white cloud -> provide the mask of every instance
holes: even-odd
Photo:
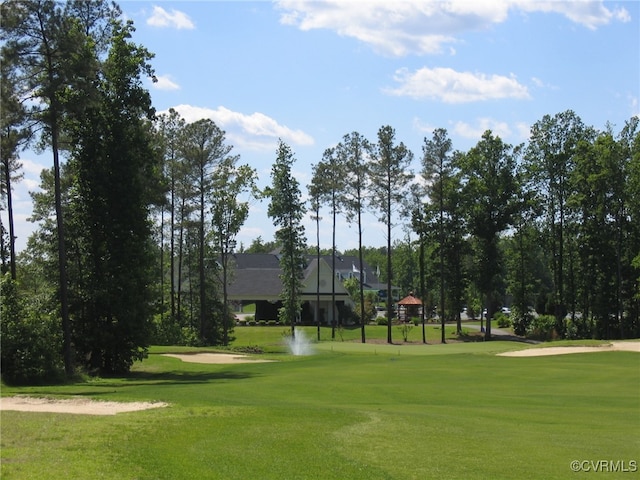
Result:
[[[472,141],[472,143],[479,141],[486,130],[490,130],[495,134],[501,137],[505,142],[515,144],[526,142],[529,137],[530,129],[530,125],[524,122],[516,122],[512,124],[487,117],[476,118],[474,123],[463,122],[465,121],[449,122],[448,130],[453,136]],[[418,132],[428,137],[438,128],[440,128],[423,122],[420,118],[416,117],[413,121],[413,128]],[[461,142],[466,145],[467,142]],[[455,148],[462,148],[457,146]]]
[[[270,239],[265,237],[265,230],[262,228],[254,226],[249,226],[243,225],[240,230],[237,236],[238,240],[240,240],[245,248],[248,248],[253,240],[258,238],[260,236],[265,241],[270,241]]]
[[[640,112],[638,99],[639,98],[635,96],[630,94],[627,97],[631,108],[632,114],[631,116],[640,117]]]
[[[275,150],[279,138],[288,143],[305,146],[314,144],[314,139],[309,135],[301,130],[293,130],[286,126],[280,124],[272,118],[264,114],[257,112],[249,115],[232,111],[220,105],[216,110],[184,104],[173,107],[187,122],[193,122],[205,118],[213,120],[218,126],[226,131],[229,142],[235,146],[255,150]]]
[[[364,3],[351,1],[313,2],[302,0],[283,0],[276,3],[281,12],[281,23],[298,27],[301,30],[324,29],[335,30],[339,35],[354,38],[372,46],[378,53],[395,56],[402,56],[412,53],[423,54],[441,53],[442,45],[456,42],[450,32],[456,28],[447,28],[447,23],[444,19],[438,3],[400,1],[402,2],[374,1]]]
[[[194,29],[195,25],[189,17],[189,16],[182,12],[174,9],[172,9],[170,13],[163,8],[158,6],[154,6],[152,15],[147,20],[148,25],[156,27],[169,27],[179,29]]]
[[[486,130],[491,130],[493,134],[498,136],[508,143],[520,143],[526,140],[529,134],[529,125],[523,122],[518,122],[513,125],[487,117],[477,118],[475,124],[471,124],[466,122],[460,121],[456,122],[453,127],[453,132],[461,137],[479,141]]]
[[[42,170],[46,168],[50,168],[50,166],[41,164],[42,163],[29,159],[21,159],[19,160],[22,165],[22,168],[26,175],[27,176],[31,176],[39,179]]]
[[[545,83],[542,79],[536,77],[532,77],[531,80],[532,85],[537,88],[541,88],[553,90],[558,90],[559,87],[549,83]]]
[[[475,125],[461,121],[456,122],[453,129],[454,133],[464,138],[475,139],[480,140],[485,131],[490,130],[496,135],[500,136],[502,138],[507,138],[511,131],[506,123],[497,121],[489,118],[481,118],[477,120]]]
[[[444,45],[450,45],[457,42],[456,36],[463,32],[483,30],[506,20],[511,10],[562,14],[571,21],[593,29],[614,21],[630,21],[630,15],[624,8],[608,9],[601,0],[556,1],[526,0],[407,0],[392,2],[388,0],[370,0],[366,3],[349,0],[338,0],[319,2],[310,2],[306,0],[279,0],[276,7],[282,11],[280,19],[282,24],[295,26],[304,31],[315,29],[327,29],[336,31],[339,35],[355,38],[369,45],[381,54],[396,56],[442,53]]]
[[[623,8],[619,8],[614,11],[614,15],[613,15],[615,19],[624,23],[630,22],[632,19],[630,13],[625,9]]]
[[[530,135],[531,126],[524,122],[517,122],[514,127],[515,129],[515,138],[517,142],[524,142],[528,140]]]
[[[458,72],[449,68],[436,68],[430,69],[425,67],[411,73],[405,68],[397,70],[394,78],[400,85],[396,88],[383,89],[385,93],[397,96],[406,96],[416,99],[433,99],[448,103],[464,103],[494,99],[510,98],[523,99],[530,98],[527,87],[519,83],[514,76],[488,75],[482,73]]]
[[[627,22],[631,20],[629,12],[622,7],[611,10],[604,5],[603,1],[597,0],[583,0],[565,1],[553,0],[549,1],[527,0],[512,0],[516,8],[526,12],[533,12],[554,13],[563,15],[570,20],[592,30],[615,21]]]
[[[169,75],[160,75],[156,77],[156,81],[152,85],[154,89],[167,91],[174,90],[178,90],[182,87],[173,81]]]
[[[39,191],[41,182],[40,176],[43,170],[51,168],[51,164],[46,163],[50,161],[45,154],[39,157],[34,157],[41,161],[39,161],[28,158],[20,158],[19,161],[22,165],[21,170],[23,177],[20,181],[13,184],[14,194],[14,209],[18,211],[21,207],[19,203],[22,200],[27,203],[30,210],[31,206],[31,200],[28,192]]]
[[[421,133],[430,134],[431,134],[439,127],[436,127],[430,124],[424,123],[420,118],[416,117],[414,117],[412,124],[413,125],[413,129]]]

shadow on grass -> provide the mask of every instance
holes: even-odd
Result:
[[[142,371],[134,371],[123,377],[118,377],[117,385],[124,385],[167,384],[198,384],[216,382],[223,382],[237,380],[248,379],[257,376],[255,372],[228,371],[208,372],[201,371],[197,372],[171,371],[156,372]]]
[[[227,371],[221,372],[181,372],[177,371],[169,372],[152,372],[142,371],[140,372],[132,372],[124,376],[102,377],[85,382],[81,382],[56,386],[47,386],[41,389],[36,386],[26,388],[21,394],[44,396],[84,397],[101,396],[117,393],[120,388],[138,386],[175,385],[193,385],[211,383],[227,382],[252,378],[258,375],[254,372]]]
[[[531,344],[536,344],[540,343],[539,341],[510,334],[500,333],[492,333],[492,340],[508,341]],[[470,332],[463,329],[462,333],[457,336],[458,341],[471,343],[476,342],[482,342],[486,341],[484,332],[476,331],[472,331]]]
[[[457,334],[456,340],[463,342],[481,342],[485,341],[484,333],[476,332],[470,332],[463,330],[458,336]]]

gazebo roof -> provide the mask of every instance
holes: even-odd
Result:
[[[404,298],[398,302],[398,305],[422,305],[422,304],[421,300],[412,295],[408,295],[408,296]]]

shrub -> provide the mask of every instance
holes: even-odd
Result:
[[[0,359],[2,379],[9,384],[33,384],[54,383],[63,379],[64,368],[61,354],[62,350],[62,339],[57,317],[45,313],[46,309],[41,306],[29,308],[20,298],[16,282],[7,274],[0,281],[0,317],[2,321],[0,325]]]
[[[385,325],[385,327],[388,323],[387,317],[385,316],[379,316],[381,317],[377,317],[376,322],[377,320],[377,325]]]
[[[165,315],[155,314],[152,323],[151,340],[151,344],[160,345],[178,345],[182,344],[182,332],[181,328],[176,321],[173,320],[170,315],[166,314]]]
[[[497,312],[496,314],[495,312],[493,319],[496,323],[499,329],[500,328],[507,328],[511,327],[511,321],[509,317],[510,316],[508,316],[502,312]]]
[[[400,325],[399,324],[398,328],[401,332],[404,342],[408,342],[408,337],[410,332],[413,328],[413,324],[411,323],[404,323]]]
[[[529,312],[521,312],[516,309],[515,308],[512,312],[511,316],[513,328],[515,334],[521,336],[525,336],[529,330],[531,324],[533,320],[533,315]]]
[[[540,340],[550,340],[554,338],[555,332],[555,317],[552,315],[540,315],[533,318],[529,331],[529,335]]]
[[[369,323],[376,320],[377,314],[375,303],[375,294],[370,292],[365,293],[364,300],[364,323]],[[352,297],[356,304],[353,313],[353,319],[354,323],[358,324],[362,323],[359,300],[359,296],[357,295]]]
[[[191,327],[186,326],[181,328],[181,345],[194,346],[201,346],[201,341],[199,336],[199,332],[196,329]]]
[[[261,354],[265,353],[263,348],[259,346],[255,345],[248,345],[250,346],[245,346],[231,347],[230,350],[234,352],[237,352],[245,354]]]

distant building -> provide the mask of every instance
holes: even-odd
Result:
[[[364,276],[364,287],[366,291],[372,291],[382,298],[386,298],[386,285],[380,283],[377,276],[366,263],[360,264],[356,256],[336,256],[335,261],[336,265],[335,272],[332,272],[332,257],[328,255],[321,256],[319,260],[315,255],[308,255],[302,279],[303,287],[301,294],[302,306],[299,322],[316,324],[319,319],[315,319],[318,287],[318,269],[320,273],[319,289],[320,299],[318,312],[321,324],[331,324],[332,320],[337,322],[339,313],[343,307],[354,307],[354,303],[341,282],[349,277],[359,279],[361,269]],[[282,290],[280,257],[278,253],[262,254],[230,253],[230,283],[228,289],[228,300],[240,305],[255,303],[256,307],[255,320],[272,320],[278,318],[278,309],[282,306],[280,297]],[[332,281],[335,286],[335,305],[332,306]]]
[[[422,301],[416,297],[411,292],[410,294],[398,302],[398,318],[400,322],[409,322],[414,317],[420,317],[422,312]]]

